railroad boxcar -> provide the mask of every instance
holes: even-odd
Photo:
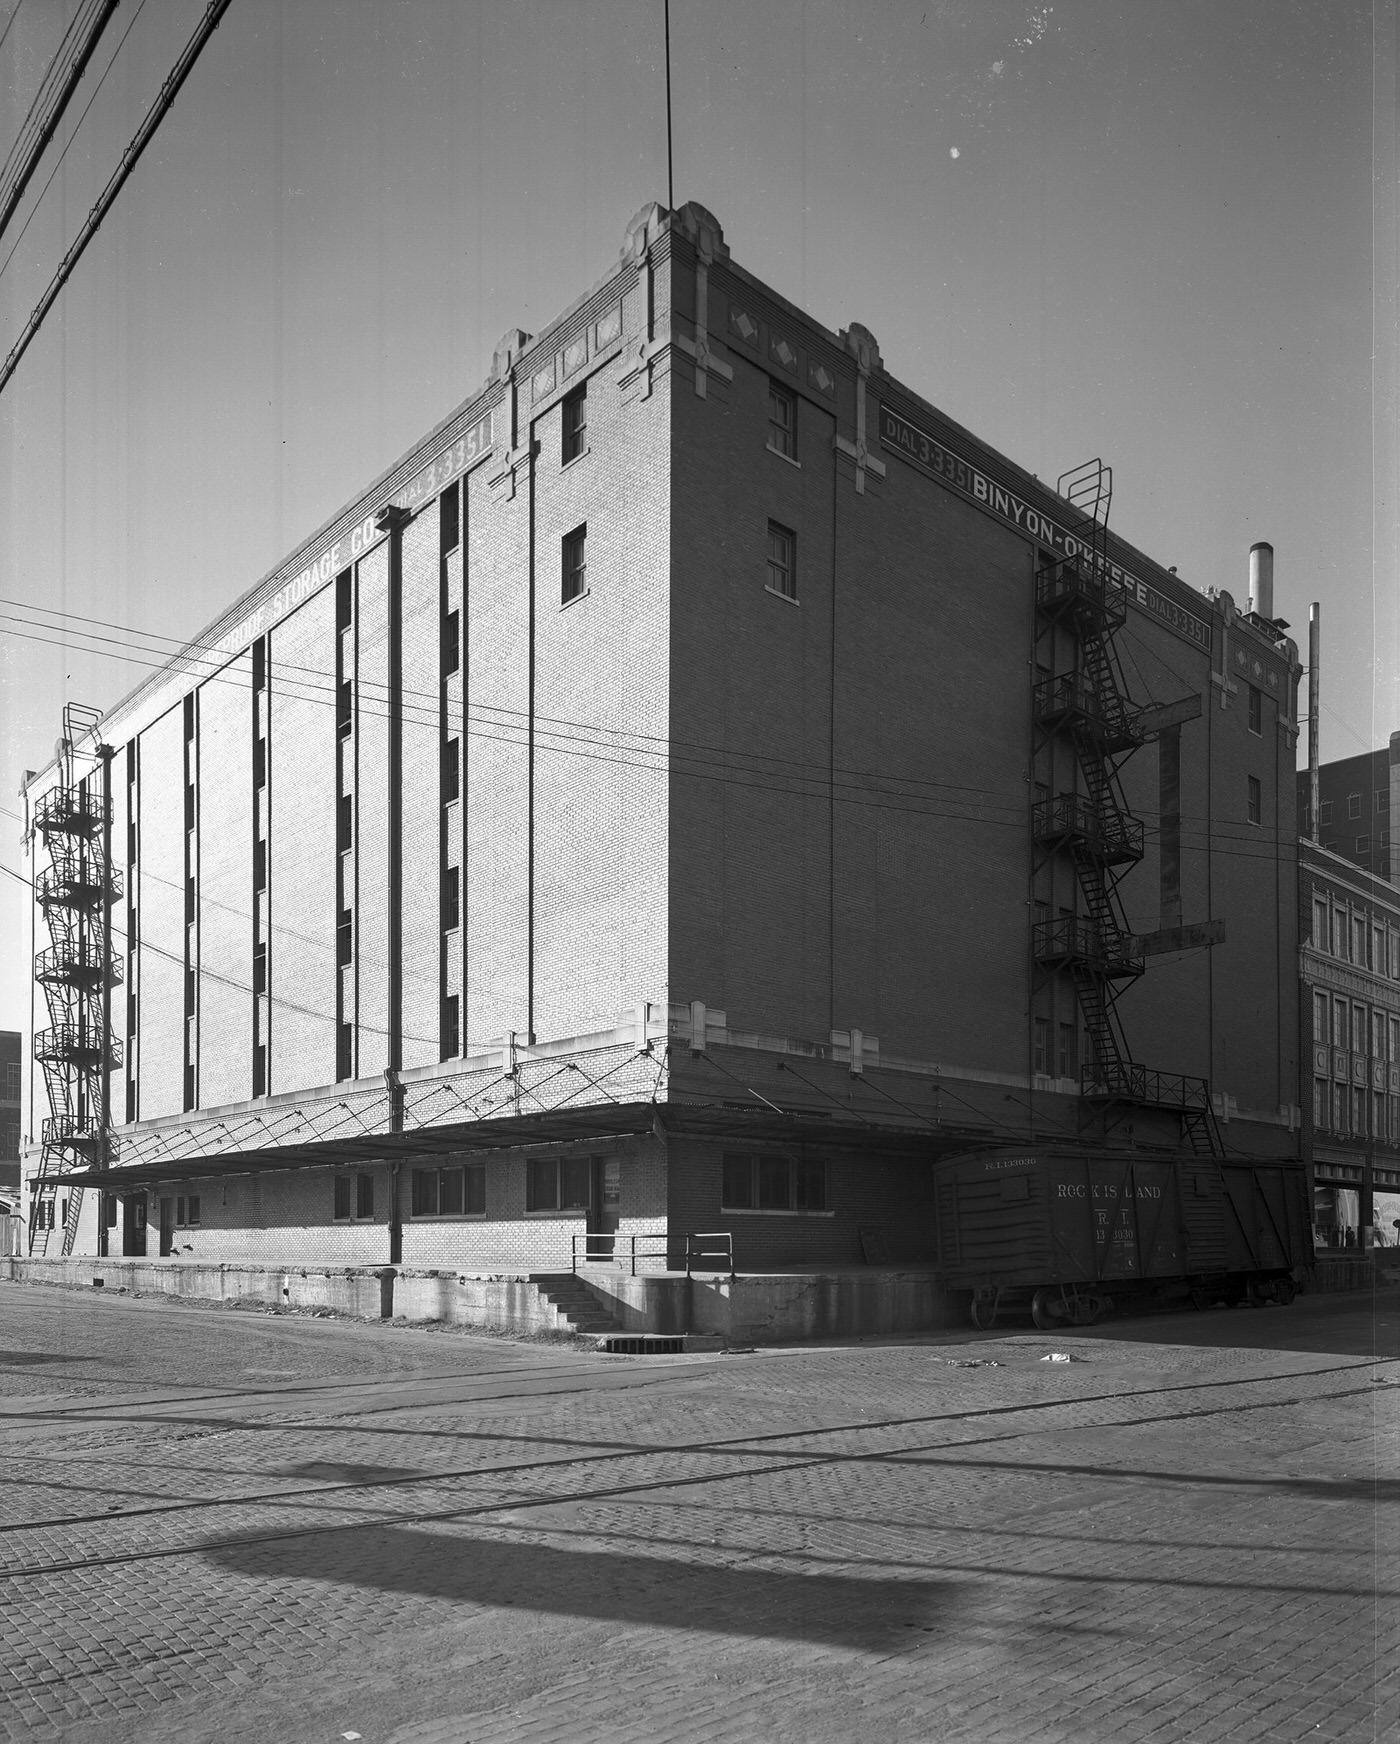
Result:
[[[1002,1312],[1026,1312],[1040,1328],[1091,1323],[1116,1301],[1189,1300],[1202,1307],[1213,1301],[1290,1302],[1299,1270],[1312,1264],[1311,1222],[1304,1166],[1294,1161],[1085,1150],[1056,1146],[985,1151],[948,1158],[935,1165],[939,1258],[947,1286],[971,1291],[972,1323],[986,1330]]]

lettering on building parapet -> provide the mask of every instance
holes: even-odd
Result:
[[[342,570],[359,560],[386,535],[375,526],[378,516],[387,505],[416,511],[455,479],[489,456],[492,446],[492,415],[490,411],[351,529],[322,549],[318,555],[215,643],[215,652],[233,654],[240,652],[333,579]]]
[[[881,404],[880,411],[880,441],[919,469],[952,488],[1066,559],[1089,553],[1090,546],[1030,504],[993,481],[979,469]],[[1110,561],[1106,567],[1110,578],[1132,602],[1158,618],[1177,634],[1208,651],[1211,646],[1211,626],[1150,584]]]

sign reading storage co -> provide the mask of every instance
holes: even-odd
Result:
[[[361,559],[384,536],[376,525],[383,508],[391,505],[416,510],[454,479],[488,456],[492,445],[492,414],[488,411],[485,416],[352,528],[322,549],[319,554],[217,641],[214,648],[221,653],[239,653],[346,568]]]
[[[881,404],[880,409],[881,442],[915,465],[1061,556],[1070,559],[1089,552],[1090,547],[1037,509],[986,476],[983,472]],[[1107,565],[1108,574],[1132,602],[1156,616],[1182,637],[1207,650],[1211,647],[1210,626],[1155,587],[1110,561]]]

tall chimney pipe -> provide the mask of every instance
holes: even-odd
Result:
[[[1309,813],[1311,838],[1317,843],[1321,840],[1319,822],[1320,755],[1319,728],[1320,604],[1314,601],[1309,608],[1309,695],[1308,730]]]
[[[1273,594],[1273,546],[1266,542],[1258,542],[1251,547],[1249,569],[1249,599],[1251,612],[1263,619],[1271,621],[1274,617]]]

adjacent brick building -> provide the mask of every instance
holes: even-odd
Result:
[[[1303,1045],[1312,1094],[1306,1099],[1308,1154],[1312,1166],[1317,1241],[1322,1245],[1357,1247],[1400,1242],[1400,985],[1400,898],[1388,833],[1379,826],[1400,801],[1400,733],[1385,750],[1320,766],[1321,830],[1325,838],[1350,827],[1352,835],[1302,842],[1299,878]],[[1307,774],[1299,776],[1300,810],[1307,813]]]
[[[184,1254],[541,1268],[569,1265],[571,1242],[675,1263],[689,1234],[727,1234],[741,1268],[931,1255],[930,1160],[975,1142],[1042,1139],[1299,1154],[1295,793],[1297,653],[1276,622],[1183,582],[1108,530],[1109,476],[1095,463],[1050,489],[953,423],[891,373],[866,328],[831,332],[738,266],[714,217],[694,205],[638,214],[614,271],[540,335],[507,334],[481,390],[101,722],[112,802],[113,934],[124,978],[113,999],[115,1160],[72,1224],[79,1251],[103,1244]],[[99,1180],[50,1149],[28,1159],[36,1202]]]

